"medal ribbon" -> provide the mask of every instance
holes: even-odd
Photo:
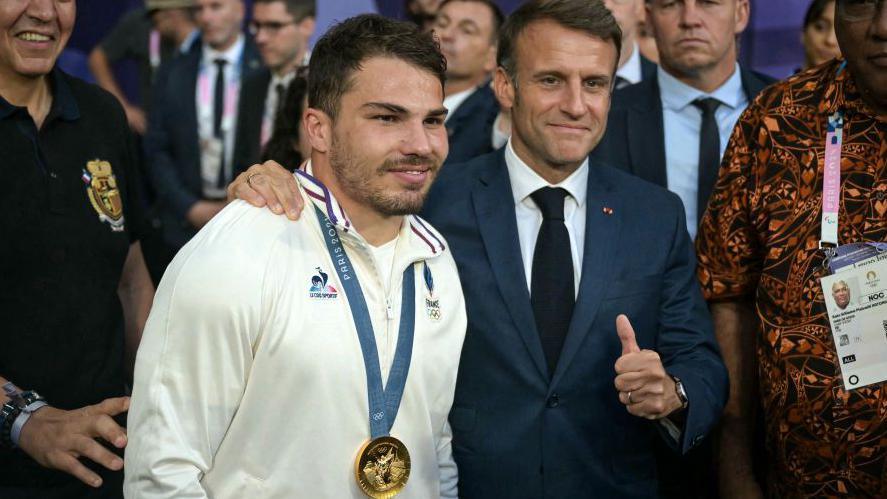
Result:
[[[368,392],[370,430],[372,439],[388,435],[394,423],[402,397],[410,365],[415,327],[415,292],[414,265],[410,265],[403,273],[401,317],[395,354],[386,385],[384,389],[374,331],[364,296],[354,269],[338,235],[335,226],[316,205],[315,210],[320,224],[328,251],[345,292],[360,343],[365,366]]]

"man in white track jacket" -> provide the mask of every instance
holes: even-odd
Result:
[[[134,498],[282,498],[305,497],[354,498],[396,492],[411,498],[457,497],[457,470],[451,454],[451,432],[447,421],[466,324],[463,296],[454,261],[442,236],[415,215],[447,152],[442,85],[444,63],[432,38],[407,24],[374,16],[359,16],[334,27],[317,45],[311,62],[306,130],[313,148],[311,161],[296,174],[306,213],[297,223],[242,202],[233,203],[212,220],[175,258],[160,285],[138,355],[128,430],[125,494]]]

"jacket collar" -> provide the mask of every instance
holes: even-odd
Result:
[[[662,100],[664,107],[680,112],[699,98],[711,97],[716,99],[722,104],[734,109],[747,104],[749,100],[744,89],[739,65],[736,64],[733,74],[719,87],[712,92],[707,93],[690,86],[682,82],[659,67],[657,75]]]
[[[307,161],[302,169],[295,169],[295,176],[302,189],[315,207],[323,212],[335,227],[341,238],[363,246],[369,246],[365,239],[359,234],[342,207],[335,198],[330,190],[321,182],[313,176],[311,162]],[[446,250],[443,237],[425,221],[416,215],[406,215],[397,238],[409,243],[409,260],[414,261],[427,260],[443,254]]]

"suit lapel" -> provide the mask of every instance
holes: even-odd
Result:
[[[590,164],[586,213],[585,242],[579,291],[571,322],[553,379],[550,385],[550,390],[554,388],[567,370],[577,352],[589,333],[602,299],[602,294],[613,270],[612,264],[614,253],[620,244],[618,237],[621,220],[622,206],[619,197],[612,193],[606,181],[597,173],[595,168]]]
[[[241,57],[241,81],[250,75],[263,69],[263,65],[257,48],[251,37],[245,38],[243,53]]]
[[[473,93],[467,97],[463,103],[458,107],[451,117],[447,120],[446,127],[448,132],[448,136],[451,137],[461,129],[463,122],[469,120],[477,118],[475,111],[479,103],[483,101],[482,88],[478,86]]]
[[[185,100],[181,107],[184,127],[190,137],[190,141],[195,147],[194,151],[198,166],[201,160],[199,133],[197,117],[197,83],[202,55],[202,49],[199,43],[195,43],[195,47],[183,57],[189,58],[186,70],[180,83],[173,82],[173,86],[182,85],[182,90],[180,94]],[[199,168],[188,168],[191,185],[200,185],[200,172]]]
[[[487,171],[481,176],[472,193],[472,197],[479,228],[487,255],[492,265],[492,272],[514,323],[538,371],[544,378],[548,378],[547,369],[532,310],[519,244],[513,197],[503,152],[499,151],[494,157],[495,161],[487,164]]]
[[[271,78],[270,70],[263,70],[240,80],[242,81],[239,98],[233,160],[234,175],[238,174],[260,159],[262,147],[261,143],[265,103]]]
[[[667,181],[663,116],[662,107],[657,80],[655,76],[648,81],[644,81],[640,84],[649,87],[643,102],[638,102],[628,109],[627,121],[628,141],[628,147],[631,157],[632,172],[640,177],[663,187],[667,187]]]
[[[235,137],[240,138],[241,126],[248,126],[258,128],[258,130],[246,130],[248,134],[260,137],[261,119],[264,114],[264,105],[271,77],[270,70],[264,69],[257,58],[257,51],[251,39],[247,38],[245,42],[241,62],[240,90],[238,100],[238,111],[237,128]],[[258,113],[258,121],[255,121],[255,113]]]
[[[775,80],[768,81],[763,79],[756,74],[741,67],[740,68],[740,75],[743,89],[750,104],[762,90],[775,81]]]
[[[655,77],[656,73],[657,64],[653,62],[642,54],[640,55],[641,67],[641,72],[642,80],[647,80]]]

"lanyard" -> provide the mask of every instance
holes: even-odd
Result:
[[[825,148],[821,228],[820,247],[835,248],[838,244],[838,218],[840,198],[841,149],[842,145],[844,117],[842,111],[838,111],[829,117]]]
[[[161,38],[159,32],[152,30],[149,35],[149,59],[152,70],[156,70],[161,63]]]
[[[323,212],[315,206],[315,210],[321,227],[329,254],[347,298],[362,350],[367,380],[371,439],[389,435],[397,414],[404,389],[410,365],[415,325],[415,293],[414,266],[410,265],[403,274],[401,319],[395,355],[384,390],[374,331],[364,296],[354,269],[333,224]]]
[[[819,246],[825,252],[826,258],[823,264],[825,268],[835,255],[838,244],[838,221],[841,186],[840,182],[841,164],[841,151],[843,139],[844,115],[843,111],[838,110],[828,118],[828,125],[825,143],[821,227]],[[846,61],[838,69],[836,77],[845,69]]]

